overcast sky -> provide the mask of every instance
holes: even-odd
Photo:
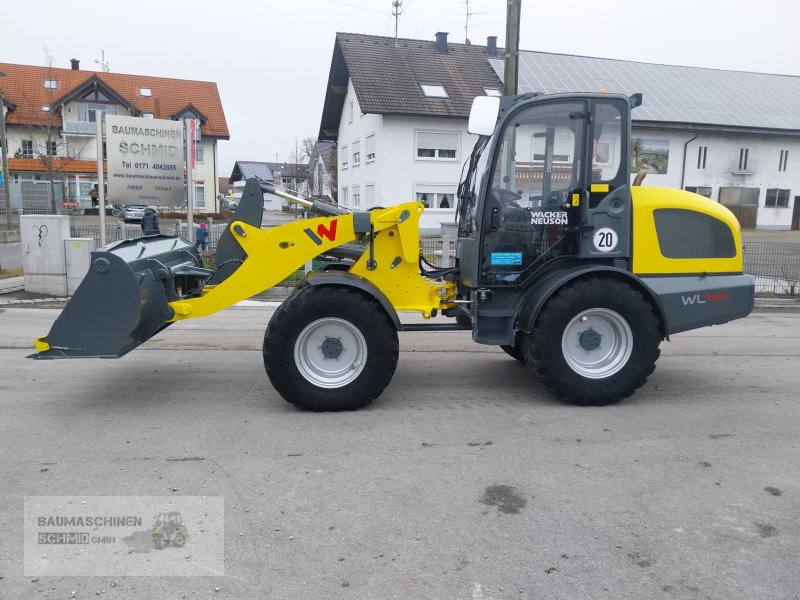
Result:
[[[25,6],[24,19],[4,13],[0,22],[0,62],[45,65],[44,45],[56,59],[56,66],[69,68],[69,58],[79,58],[82,69],[99,69],[95,62],[104,50],[111,71],[217,82],[232,139],[220,143],[220,175],[229,175],[235,160],[287,161],[297,139],[317,136],[336,31],[394,36],[391,0],[224,0],[139,0],[128,2],[75,0],[37,2]],[[800,0],[671,0],[660,2],[621,0],[522,0],[521,49],[683,65],[800,75]],[[399,23],[399,37],[432,39],[437,31],[449,32],[449,41],[464,42],[466,9],[465,0],[404,0]],[[487,35],[498,35],[498,45],[504,45],[506,0],[469,0],[471,42],[484,45]]]

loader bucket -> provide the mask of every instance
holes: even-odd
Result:
[[[212,272],[202,267],[202,260],[192,244],[181,238],[158,235],[114,243],[93,252],[88,273],[53,325],[48,335],[36,341],[37,353],[29,358],[46,359],[87,357],[118,358],[146,341],[168,325],[174,313],[168,303],[198,292]]]

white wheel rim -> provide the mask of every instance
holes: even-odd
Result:
[[[296,340],[294,348],[294,358],[297,369],[304,378],[316,386],[329,389],[339,388],[347,385],[357,379],[365,367],[367,356],[367,344],[361,332],[350,322],[337,318],[324,318],[312,322],[303,329]]]
[[[627,363],[631,355],[633,346],[633,335],[627,321],[620,315],[612,310],[601,308],[594,308],[582,312],[573,318],[565,328],[562,338],[562,353],[568,365],[578,374],[589,379],[600,379],[609,377],[620,371]]]

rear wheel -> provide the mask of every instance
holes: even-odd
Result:
[[[284,302],[273,316],[265,334],[263,349],[264,364],[271,383],[285,400],[304,410],[323,411],[355,410],[364,407],[381,394],[391,380],[396,367],[399,351],[397,331],[383,308],[360,292],[339,287],[305,287]]]
[[[651,306],[638,291],[623,282],[593,278],[577,282],[559,291],[547,302],[538,318],[533,332],[523,338],[523,350],[526,361],[537,377],[549,390],[561,397],[579,405],[603,405],[616,402],[630,395],[644,384],[655,368],[655,363],[660,354],[659,345],[662,338],[658,320]]]

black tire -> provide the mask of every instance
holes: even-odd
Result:
[[[285,301],[272,317],[265,334],[263,348],[265,369],[273,386],[284,399],[301,409],[320,412],[361,409],[379,396],[391,380],[396,368],[399,352],[397,331],[389,316],[379,304],[360,292],[342,287],[303,287]],[[330,366],[341,370],[336,372],[324,370]],[[342,365],[334,364],[342,357],[346,360]]]
[[[659,320],[652,307],[639,292],[623,282],[607,279],[591,278],[566,286],[548,300],[538,317],[533,332],[523,338],[523,350],[526,362],[537,377],[552,393],[575,404],[599,406],[614,403],[630,395],[645,383],[651,373],[660,354],[659,346],[662,339]]]

